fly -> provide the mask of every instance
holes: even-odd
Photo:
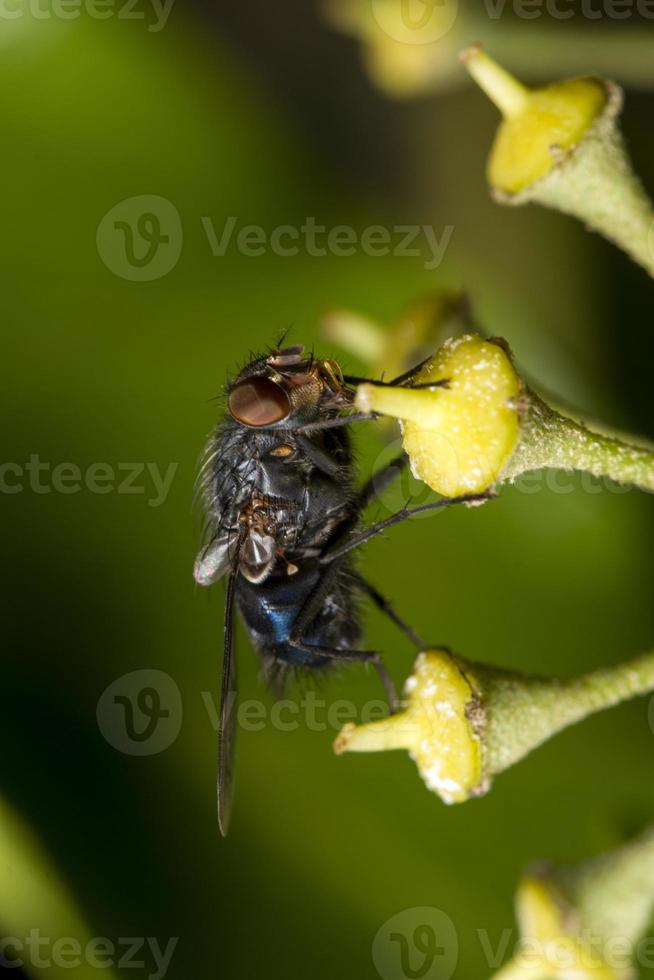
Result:
[[[419,512],[438,509],[451,503],[479,501],[479,495],[447,498],[414,507],[407,506],[379,523],[363,527],[361,521],[366,507],[396,478],[408,460],[400,455],[357,489],[348,425],[376,417],[354,412],[354,386],[363,379],[344,376],[334,359],[319,360],[305,354],[303,346],[295,344],[254,358],[227,388],[227,414],[208,440],[198,484],[206,516],[203,543],[194,568],[195,582],[206,587],[226,576],[226,589],[217,782],[218,823],[223,836],[227,833],[232,802],[237,686],[234,647],[234,613],[235,607],[274,691],[281,693],[286,675],[295,670],[321,670],[336,662],[371,663],[384,686],[391,711],[398,703],[393,683],[378,652],[360,648],[361,630],[356,597],[365,595],[420,647],[425,645],[380,593],[353,567],[352,552],[381,531]],[[420,365],[389,384],[410,384]]]

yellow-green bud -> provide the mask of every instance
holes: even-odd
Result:
[[[459,803],[488,792],[493,777],[507,769],[558,732],[593,713],[654,689],[654,653],[568,681],[524,675],[470,662],[439,648],[421,653],[405,686],[406,699],[402,710],[382,720],[357,726],[351,723],[344,726],[334,744],[335,753],[383,751],[393,749],[408,749],[427,787],[448,803]]]
[[[481,744],[471,719],[476,698],[473,676],[464,673],[449,653],[443,650],[435,650],[420,654],[405,687],[406,699],[403,710],[385,719],[362,726],[346,724],[334,743],[335,753],[378,751],[403,748],[408,750],[428,788],[435,792],[447,803],[462,802],[479,791],[482,780]]]
[[[606,85],[599,79],[590,77],[570,80],[531,90],[524,86],[491,59],[476,45],[463,52],[462,57],[471,75],[501,110],[504,118],[498,130],[488,163],[488,179],[492,187],[508,193],[516,193],[543,176],[555,166],[563,151],[569,150],[583,140],[588,131],[604,111],[608,100]]]
[[[474,44],[460,55],[468,71],[504,115],[489,158],[487,173],[493,195],[499,203],[517,205],[533,202],[576,216],[588,226],[615,243],[654,276],[654,208],[633,171],[617,123],[622,103],[622,90],[612,82],[590,77],[558,82],[533,90],[525,87]]]
[[[360,410],[392,415],[402,420],[404,448],[409,455],[414,475],[445,496],[482,492],[495,484],[516,448],[520,434],[519,405],[521,382],[504,347],[475,335],[467,335],[446,342],[415,378],[414,383],[447,382],[448,386],[429,389],[394,388],[363,384],[357,390],[356,405]]]

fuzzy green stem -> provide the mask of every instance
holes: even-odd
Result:
[[[654,906],[654,827],[650,827],[637,838],[616,851],[601,856],[576,868],[556,868],[551,875],[568,899],[578,910],[583,928],[606,939],[620,937],[633,943],[637,942],[649,927]]]
[[[583,423],[563,415],[548,406],[537,394],[530,390],[526,394],[526,410],[522,424],[520,442],[502,474],[502,479],[514,479],[522,473],[545,468],[585,471],[597,477],[608,477],[618,483],[632,485],[644,490],[654,491],[654,449],[639,445],[633,445],[617,437],[590,429]]]
[[[654,690],[654,651],[627,662],[599,670],[582,677],[566,681],[528,677],[475,665],[473,669],[481,686],[485,712],[485,766],[490,775],[503,771],[555,734],[589,715],[634,697]]]
[[[617,121],[622,104],[622,92],[615,84],[607,82],[608,103],[605,111],[572,151],[557,153],[556,147],[551,148],[556,165],[546,174],[516,193],[507,193],[498,187],[493,190],[494,197],[499,203],[517,206],[527,203],[536,203],[575,217],[619,247],[654,277],[654,207],[632,167]]]

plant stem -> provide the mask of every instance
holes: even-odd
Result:
[[[528,677],[475,665],[473,669],[481,685],[486,712],[485,723],[486,769],[491,775],[503,771],[553,735],[587,716],[638,695],[654,691],[654,651],[615,666],[598,670],[582,677],[566,681]]]
[[[512,479],[525,472],[547,468],[585,471],[597,477],[607,476],[619,484],[630,484],[645,490],[654,491],[654,449],[639,445],[633,445],[615,436],[591,430],[584,423],[565,416],[551,408],[530,389],[527,394],[528,405],[518,446],[502,475],[502,479]]]
[[[608,82],[609,104],[604,115],[589,132],[574,154],[540,181],[512,198],[498,192],[494,195],[500,203],[519,204],[531,201],[576,217],[619,247],[654,277],[654,210],[651,200],[633,170],[616,120],[622,104],[622,91]]]
[[[635,943],[648,929],[654,904],[654,827],[650,827],[637,838],[615,851],[599,857],[576,868],[554,869],[553,878],[579,911],[583,927],[595,934],[608,938],[617,936]]]

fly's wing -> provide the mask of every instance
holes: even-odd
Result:
[[[237,677],[234,653],[234,592],[237,571],[232,567],[227,583],[224,626],[224,643],[218,749],[217,794],[217,807],[219,828],[222,835],[226,836],[228,830],[232,804],[237,710]]]
[[[194,567],[194,578],[198,585],[205,586],[210,586],[220,579],[229,569],[234,557],[236,541],[234,535],[228,532],[217,537],[201,550],[196,559]]]

